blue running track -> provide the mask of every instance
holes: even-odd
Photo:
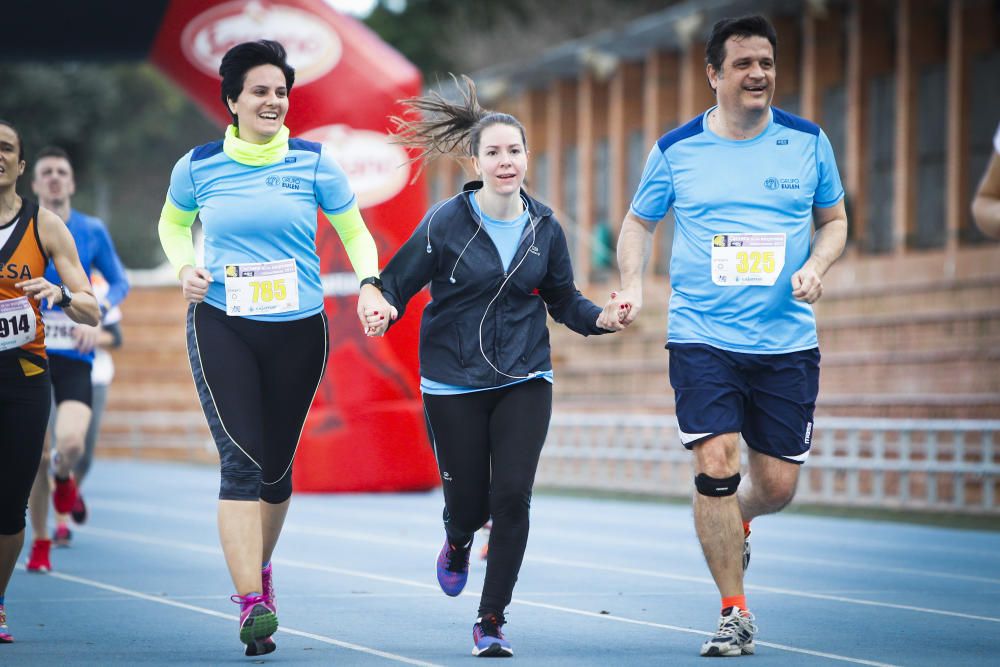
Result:
[[[259,664],[318,665],[473,665],[471,635],[485,564],[474,557],[467,593],[452,600],[437,588],[433,564],[442,540],[440,493],[295,496],[274,564],[280,621],[277,652],[261,658],[244,658],[238,638],[231,586],[218,543],[215,519],[217,472],[211,467],[99,460],[85,486],[91,521],[75,530],[72,548],[52,550],[54,572],[45,576],[25,573],[22,560],[7,592],[8,622],[17,642],[0,646],[1,665],[193,665]],[[753,665],[984,665],[1000,659],[1000,532],[971,531],[787,514],[756,520],[746,595],[760,627],[756,656],[741,658]],[[505,631],[514,648],[516,664],[526,666],[706,665],[697,649],[717,623],[718,600],[695,538],[688,506],[561,497],[539,494],[534,498],[531,537]]]

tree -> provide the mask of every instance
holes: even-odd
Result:
[[[21,134],[29,164],[19,183],[20,194],[31,197],[31,171],[34,154],[46,145],[58,145],[70,153],[76,173],[77,191],[73,207],[102,217],[108,225],[124,264],[132,268],[157,267],[164,259],[155,230],[174,162],[193,146],[218,138],[219,132],[188,99],[149,64],[50,64],[27,63],[0,67],[0,77],[9,93],[0,100],[0,117],[13,122]]]
[[[586,0],[569,5],[563,0],[508,0],[504,2],[455,2],[448,0],[407,0],[402,10],[395,8],[401,3],[390,0],[381,0],[364,22],[418,66],[428,82],[447,79],[447,73],[470,73],[487,66],[533,58],[559,43],[606,29],[620,26],[635,18],[675,4],[677,0]]]

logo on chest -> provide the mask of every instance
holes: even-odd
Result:
[[[270,175],[265,180],[266,185],[273,187],[279,186],[283,188],[296,191],[301,189],[301,180],[299,177]]]
[[[764,187],[768,190],[772,191],[779,190],[800,190],[800,182],[798,178],[783,178],[779,179],[774,177],[767,177],[764,182]]]

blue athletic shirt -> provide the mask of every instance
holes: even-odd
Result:
[[[503,266],[509,269],[520,243],[524,227],[528,224],[529,214],[526,209],[517,219],[506,221],[494,219],[482,212],[475,196],[470,196],[473,209],[481,219],[483,227],[495,245]],[[423,393],[434,395],[452,395],[492,390],[506,387],[533,379],[542,378],[553,384],[553,372],[549,370],[527,378],[497,387],[478,388],[447,384],[421,377],[420,387]]]
[[[102,301],[102,311],[115,307],[123,301],[129,290],[129,285],[124,268],[117,254],[109,233],[102,220],[71,209],[70,216],[66,224],[74,240],[81,264],[89,280],[93,268],[97,268],[105,278],[108,284],[108,293]],[[48,349],[47,353],[92,363],[94,358],[94,352],[82,353],[74,349]],[[51,259],[45,271],[45,278],[50,282],[57,285],[61,284],[61,279]],[[62,310],[57,306],[53,306],[54,311]]]
[[[658,222],[673,205],[676,222],[670,267],[672,293],[670,298],[668,343],[705,343],[731,352],[760,353],[786,353],[818,346],[814,314],[810,305],[792,298],[791,277],[809,257],[813,225],[813,207],[824,208],[834,206],[845,196],[830,141],[818,125],[773,107],[768,127],[754,139],[739,141],[719,137],[708,128],[707,117],[711,110],[663,136],[651,150],[630,211],[645,221]],[[718,285],[713,280],[713,243],[724,244],[730,234],[785,234],[785,263],[773,285]]]
[[[330,216],[345,212],[355,204],[355,197],[341,168],[319,143],[293,138],[288,140],[288,152],[282,160],[266,166],[251,166],[235,161],[224,153],[222,140],[197,147],[181,158],[173,169],[168,196],[171,203],[185,211],[197,210],[203,226],[205,242],[205,265],[213,277],[205,300],[208,304],[225,311],[226,305],[224,266],[294,259],[297,263],[299,310],[250,316],[253,320],[282,321],[301,319],[321,312],[323,305],[319,258],[316,251],[317,206]]]

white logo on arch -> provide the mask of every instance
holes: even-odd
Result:
[[[409,156],[401,146],[392,144],[389,136],[379,132],[355,129],[345,125],[330,125],[310,130],[303,134],[301,138],[321,143],[332,152],[333,157],[344,170],[361,208],[371,207],[389,200],[405,188],[410,176]]]
[[[278,41],[288,50],[288,63],[296,69],[296,84],[306,84],[322,77],[334,68],[341,58],[343,49],[341,40],[331,26],[314,14],[296,7],[266,0],[238,0],[212,8],[196,16],[182,31],[181,46],[185,55],[199,70],[216,77],[222,57],[233,46],[242,42],[270,39]]]

